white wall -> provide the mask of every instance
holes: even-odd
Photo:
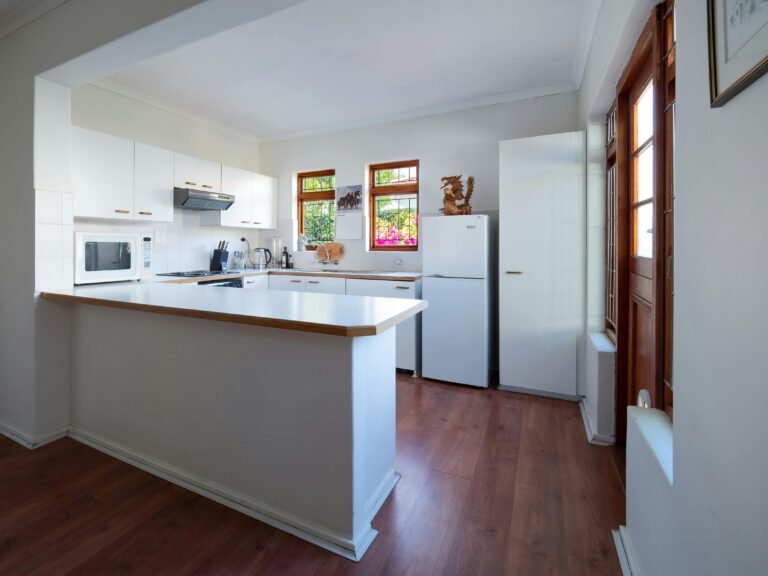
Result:
[[[498,148],[501,140],[576,130],[577,124],[577,93],[569,93],[525,100],[499,105],[292,140],[262,144],[260,151],[261,171],[279,179],[280,231],[284,244],[292,245],[296,234],[295,176],[297,172],[332,168],[336,170],[337,186],[367,184],[367,164],[399,160],[419,159],[421,170],[420,182],[421,214],[435,214],[442,205],[441,177],[458,174],[475,176],[477,183],[473,204],[476,211],[498,217]],[[397,268],[396,260],[403,259],[402,269],[420,270],[421,253],[369,253],[364,241],[344,241],[346,255],[343,263],[345,267],[387,269]],[[297,264],[311,262],[315,255],[296,255]],[[262,245],[269,245],[270,233],[262,233]]]
[[[580,343],[579,356],[583,359],[588,352],[587,332],[602,332],[604,327],[605,211],[605,118],[615,97],[618,80],[630,56],[639,35],[657,0],[625,0],[620,2],[612,1],[602,2],[578,97],[580,127],[587,132],[587,228],[586,235],[587,271],[585,333]],[[588,390],[598,390],[597,384],[586,382],[586,361],[581,361],[578,377],[578,392],[585,395]]]
[[[659,525],[672,524],[671,538],[655,538],[628,525],[635,554],[645,576],[683,575],[765,574],[768,566],[768,499],[765,495],[768,461],[765,440],[768,436],[767,338],[768,312],[765,302],[768,268],[764,263],[768,232],[764,219],[768,208],[766,151],[768,146],[768,76],[764,76],[721,109],[709,109],[706,3],[699,0],[678,0],[676,163],[674,344],[673,381],[675,386],[674,439],[674,480],[671,505],[656,519]],[[648,486],[646,497],[655,498],[654,486]]]
[[[253,171],[259,170],[259,147],[256,141],[210,122],[202,121],[90,84],[72,90],[72,123],[77,126],[161,147],[182,153]],[[155,272],[207,269],[211,252],[221,239],[230,241],[230,251],[242,249],[240,239],[245,236],[254,247],[258,244],[259,234],[253,230],[200,226],[200,212],[176,209],[174,222],[153,224],[100,221],[75,220],[74,231],[150,233],[154,235],[153,267]]]
[[[92,84],[86,84],[72,90],[72,123],[77,126],[137,141],[248,170],[259,171],[259,146],[257,141],[213,123],[194,118],[138,100]]]
[[[121,67],[244,22],[295,4],[295,0],[266,0],[256,3],[239,0],[168,0],[161,3],[148,0],[139,0],[129,3],[118,0],[70,0],[10,35],[0,39],[0,75],[4,79],[0,97],[0,187],[0,243],[6,248],[0,251],[0,266],[9,272],[0,278],[0,431],[22,441],[35,443],[66,424],[68,372],[60,346],[67,339],[69,319],[59,308],[40,301],[35,294],[35,173],[33,148],[35,129],[35,77],[45,73],[49,79],[66,86],[78,85],[110,73]],[[61,148],[60,166],[67,165],[68,147]]]

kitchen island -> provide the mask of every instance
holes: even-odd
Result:
[[[352,559],[360,559],[376,534],[370,522],[395,484],[395,340],[393,327],[427,307],[424,301],[276,291],[259,292],[161,283],[122,283],[43,293],[42,298],[72,307],[72,353],[69,432],[72,437],[293,534]]]

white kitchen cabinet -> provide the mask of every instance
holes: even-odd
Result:
[[[305,291],[308,292],[345,295],[347,279],[338,277],[328,277],[312,276],[306,278],[305,285]]]
[[[250,276],[243,278],[243,288],[251,290],[267,290],[269,286],[269,278],[265,273],[260,275]]]
[[[301,292],[305,291],[305,285],[306,277],[280,274],[270,274],[269,276],[268,285],[270,290],[297,291]]]
[[[134,153],[134,219],[140,221],[163,222],[173,222],[174,218],[173,195],[174,169],[174,155],[172,151],[136,142]]]
[[[175,154],[174,183],[175,187],[184,188],[190,188],[208,191],[219,192],[222,188],[222,168],[221,164],[177,153]]]
[[[134,145],[133,141],[72,126],[72,146],[71,163],[73,202],[73,213],[75,217],[132,220],[134,216]]]
[[[277,179],[269,176],[254,173],[253,188],[252,215],[252,223],[254,228],[263,229],[277,229]]]
[[[584,171],[585,139],[583,131],[506,141],[500,143],[499,291],[500,387],[511,389],[524,389],[545,394],[573,398],[577,395],[576,384],[578,351],[584,329],[585,243],[585,183]]]
[[[201,224],[205,226],[219,226],[254,229],[276,229],[276,211],[277,179],[237,168],[224,165],[222,169],[222,193],[235,196],[235,203],[227,211],[214,211],[204,212],[201,216]]]
[[[398,369],[410,370],[417,374],[421,371],[421,355],[420,351],[421,333],[421,313],[396,326],[396,365]],[[351,295],[411,299],[421,298],[421,281],[406,282],[382,280],[346,279],[346,294]]]
[[[204,223],[222,226],[233,227],[252,228],[253,173],[248,171],[228,166],[222,166],[222,193],[235,196],[235,203],[227,211],[213,211],[204,213]]]

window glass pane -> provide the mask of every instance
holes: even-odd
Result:
[[[330,242],[334,240],[335,236],[335,200],[322,200],[320,201],[305,201],[303,205],[303,232],[306,236],[310,246],[319,241],[324,242]]]
[[[652,81],[642,93],[635,106],[636,137],[635,148],[647,141],[653,134],[653,99],[654,89]]]
[[[418,182],[418,168],[416,166],[379,170],[375,170],[374,179],[375,186],[383,186],[405,184],[409,184]]]
[[[654,148],[652,144],[645,149],[635,159],[635,175],[636,181],[634,202],[639,202],[651,198],[653,195],[654,182],[653,181],[653,170],[654,166],[653,159],[653,152]]]
[[[333,190],[335,189],[335,175],[328,175],[326,176],[319,176],[303,178],[302,188],[303,192],[319,192]]]
[[[640,257],[649,258],[653,258],[653,203],[649,203],[633,209],[634,213],[634,255]]]
[[[415,194],[380,196],[375,198],[374,217],[374,246],[415,246],[418,242],[418,200]]]

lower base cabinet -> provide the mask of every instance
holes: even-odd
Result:
[[[386,280],[347,279],[339,277],[309,276],[297,276],[286,274],[269,274],[268,279],[268,289],[274,290],[322,293],[331,294],[412,299],[421,299],[421,281],[406,282]],[[411,371],[420,375],[421,368],[421,313],[396,326],[396,368]]]
[[[267,290],[269,282],[267,275],[263,274],[262,275],[248,276],[243,279],[243,288],[251,290]]]
[[[351,295],[394,298],[411,299],[421,299],[421,281],[404,282],[385,280],[375,280],[347,279],[346,284],[346,294]],[[398,369],[410,370],[417,374],[421,372],[421,356],[420,352],[421,332],[421,313],[396,326],[396,342],[397,352],[396,365]]]

